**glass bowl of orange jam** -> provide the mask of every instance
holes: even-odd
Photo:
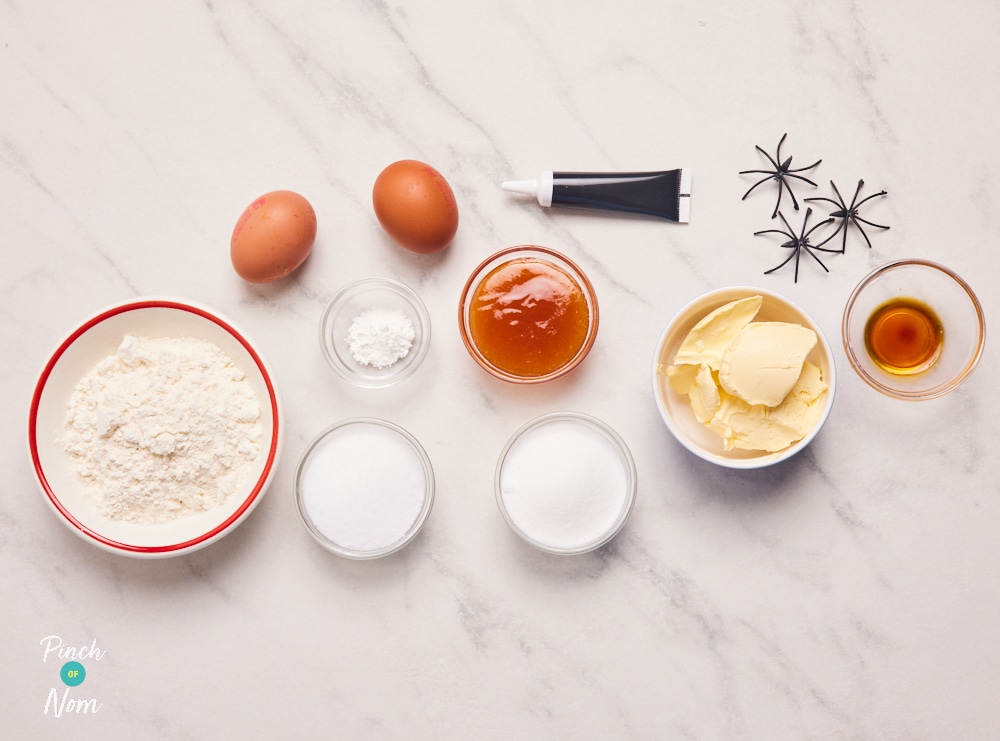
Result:
[[[909,259],[892,262],[875,269],[859,283],[848,300],[842,324],[843,341],[849,362],[863,380],[878,391],[895,398],[918,401],[940,397],[954,390],[966,380],[979,362],[985,343],[984,311],[971,287],[949,268],[927,260]]]
[[[579,365],[589,352],[596,338],[599,320],[598,302],[591,282],[574,262],[554,250],[542,246],[520,245],[501,250],[483,261],[473,272],[464,286],[459,307],[459,325],[464,344],[475,361],[493,376],[506,381],[525,384],[546,382],[567,374]]]

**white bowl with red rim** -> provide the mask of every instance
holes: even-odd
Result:
[[[87,318],[61,341],[44,365],[32,395],[28,419],[28,445],[33,471],[46,501],[64,525],[86,541],[112,553],[141,558],[163,558],[189,553],[220,540],[245,520],[263,497],[275,473],[283,439],[281,406],[273,375],[257,349],[234,323],[212,309],[187,300],[162,297],[141,297],[114,304]],[[215,343],[244,373],[260,405],[261,447],[242,490],[236,491],[217,507],[160,524],[141,524],[110,519],[99,512],[88,500],[83,484],[72,469],[72,459],[59,442],[64,429],[68,402],[77,383],[100,361],[114,354],[125,334],[148,337],[190,337]]]

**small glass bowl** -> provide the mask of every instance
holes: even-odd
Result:
[[[575,555],[592,551],[606,544],[618,534],[628,517],[635,501],[637,489],[637,472],[631,453],[622,438],[610,427],[601,421],[589,415],[573,412],[557,412],[540,416],[521,427],[511,438],[503,449],[497,465],[494,484],[496,500],[502,516],[513,531],[526,542],[542,551],[559,555]],[[538,531],[539,527],[530,525],[523,514],[513,514],[506,501],[506,494],[510,487],[504,487],[504,470],[512,450],[521,445],[530,444],[530,437],[542,428],[553,424],[576,425],[595,433],[606,441],[621,463],[625,480],[625,491],[618,511],[606,519],[607,525],[596,537],[582,537],[575,542],[568,542],[568,537],[553,538],[547,543]],[[561,523],[565,523],[575,514],[586,509],[577,503],[562,502],[557,504],[550,503],[549,515],[556,514]],[[548,458],[545,464],[552,463],[552,469],[545,475],[558,477],[563,482],[572,474],[562,469],[559,462]],[[562,517],[560,506],[573,510]],[[545,448],[542,452],[558,452],[558,449]]]
[[[320,345],[325,358],[336,373],[344,379],[362,387],[385,387],[411,376],[426,355],[430,342],[431,329],[429,315],[423,302],[411,288],[394,279],[373,277],[359,280],[344,286],[332,298],[324,310],[320,324]],[[413,324],[415,335],[408,353],[389,367],[380,368],[360,363],[353,357],[348,340],[348,332],[355,318],[368,309],[400,309]]]
[[[294,492],[296,509],[303,524],[312,537],[326,550],[343,557],[356,560],[371,560],[395,553],[410,543],[422,529],[432,509],[435,493],[435,481],[431,463],[425,451],[415,437],[401,427],[390,422],[373,418],[359,417],[341,421],[330,426],[313,439],[304,452],[297,466],[294,482]],[[326,534],[310,514],[309,505],[305,500],[304,481],[308,469],[325,444],[338,436],[343,438],[356,433],[363,434],[367,432],[388,432],[394,441],[397,435],[400,442],[412,452],[422,468],[424,485],[424,494],[422,506],[412,523],[393,540],[381,547],[362,549],[347,546],[337,542]],[[370,467],[363,471],[355,471],[354,483],[365,484],[365,476],[378,477],[381,472]],[[383,501],[371,501],[372,509],[387,509],[392,505]],[[384,465],[390,467],[399,461],[383,460]]]
[[[982,307],[969,285],[951,270],[934,262],[918,259],[908,259],[889,263],[874,270],[859,283],[848,300],[843,317],[842,331],[844,347],[850,364],[862,379],[872,387],[893,398],[915,401],[933,399],[947,394],[962,384],[974,370],[984,350],[985,338],[985,322]],[[873,312],[890,300],[907,297],[925,305],[936,313],[944,329],[940,356],[927,370],[909,375],[897,375],[884,370],[870,356],[866,347],[866,326]]]
[[[459,323],[462,340],[469,353],[480,366],[496,378],[518,384],[535,384],[553,380],[569,373],[581,363],[590,351],[596,338],[599,321],[599,309],[593,285],[580,268],[568,258],[549,248],[530,245],[520,245],[503,249],[486,259],[472,272],[463,289],[459,305]],[[545,375],[525,376],[509,372],[492,364],[477,347],[470,327],[470,314],[475,294],[484,278],[494,269],[507,262],[522,258],[535,258],[552,264],[570,276],[581,288],[587,301],[589,324],[584,342],[572,359],[560,367]]]
[[[774,465],[790,458],[809,445],[825,424],[833,405],[837,383],[837,372],[832,348],[818,323],[798,305],[779,294],[755,287],[734,286],[714,290],[693,299],[669,320],[656,346],[652,367],[653,394],[660,414],[669,430],[684,447],[702,459],[724,467],[736,469],[755,469]],[[694,325],[709,313],[730,302],[759,294],[764,300],[754,321],[774,321],[795,323],[813,330],[817,336],[817,342],[805,359],[820,368],[827,389],[821,415],[812,430],[798,441],[781,450],[773,452],[737,449],[727,451],[720,436],[696,419],[688,395],[681,395],[670,387],[665,370],[672,362],[680,346]]]

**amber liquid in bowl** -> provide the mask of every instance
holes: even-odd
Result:
[[[898,375],[909,375],[919,373],[931,367],[941,354],[944,330],[940,320],[930,307],[913,299],[904,298],[891,300],[877,308],[868,320],[865,330],[866,349],[873,360],[885,371]]]
[[[571,275],[551,262],[535,257],[514,258],[492,269],[476,287],[469,311],[469,330],[477,349],[490,364],[507,373],[522,377],[539,377],[555,372],[572,361],[585,344],[590,324],[589,308],[583,289]]]

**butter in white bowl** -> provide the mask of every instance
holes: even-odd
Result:
[[[810,441],[830,411],[835,373],[831,349],[814,321],[787,300],[768,292],[745,287],[715,291],[692,302],[674,317],[661,337],[654,364],[654,391],[660,411],[669,428],[684,445],[703,458],[734,467],[754,467],[782,460]]]
[[[806,355],[818,341],[815,332],[800,325],[786,322],[752,322],[740,331],[725,352],[719,372],[719,383],[726,392],[743,400],[749,404],[775,408],[783,402],[796,384],[803,371]]]

